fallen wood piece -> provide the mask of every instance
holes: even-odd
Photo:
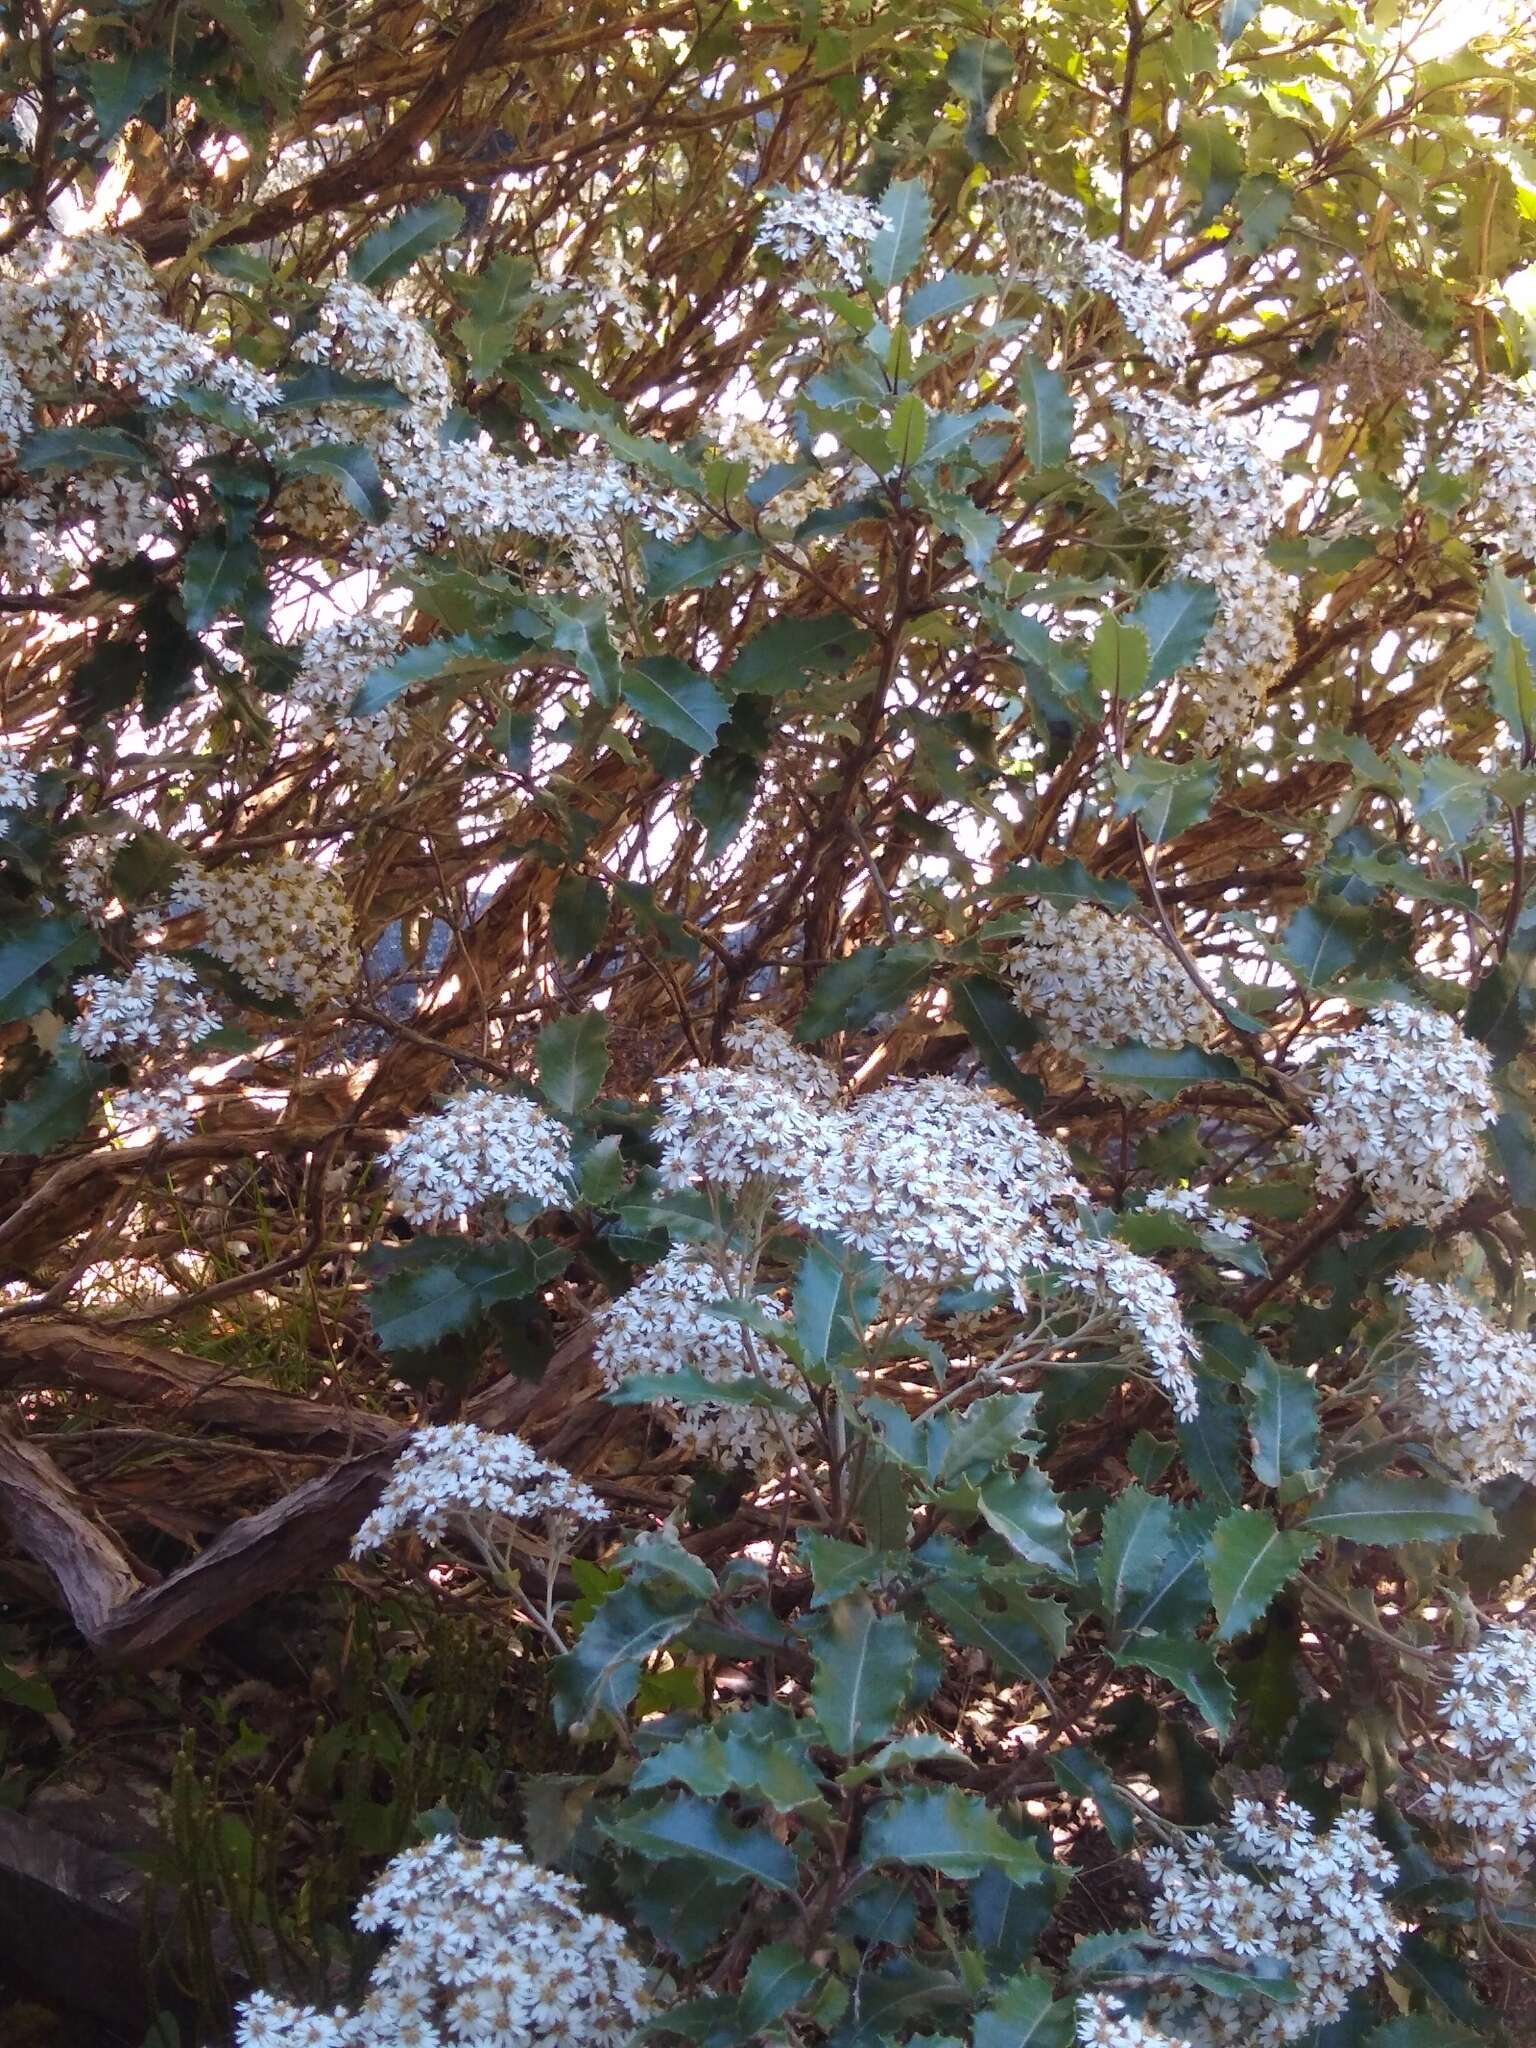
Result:
[[[75,1489],[47,1454],[0,1424],[0,1513],[21,1548],[46,1568],[61,1603],[84,1638],[108,1665],[154,1667],[182,1657],[209,1632],[273,1592],[326,1571],[345,1557],[357,1528],[376,1505],[391,1466],[410,1433],[392,1426],[384,1443],[340,1463],[227,1529],[197,1557],[155,1584],[145,1586],[123,1546],[91,1516]],[[517,1428],[538,1416],[565,1413],[590,1357],[591,1333],[584,1327],[560,1346],[537,1383],[503,1378],[468,1405],[468,1418],[488,1427]],[[182,1368],[196,1363],[167,1353]]]

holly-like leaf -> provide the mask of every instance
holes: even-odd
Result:
[[[1254,1474],[1264,1486],[1278,1487],[1283,1479],[1314,1468],[1319,1458],[1319,1423],[1317,1390],[1311,1380],[1300,1370],[1281,1366],[1265,1352],[1248,1370],[1242,1383],[1249,1398]]]
[[[332,483],[355,512],[364,518],[376,522],[387,516],[390,504],[376,460],[370,451],[361,445],[344,443],[318,443],[292,450],[281,458],[280,474],[286,477],[318,476]]]
[[[712,682],[675,657],[656,654],[637,663],[623,675],[623,695],[633,709],[644,721],[699,754],[707,754],[713,749],[717,734],[728,714],[728,706]]]
[[[907,276],[920,257],[930,224],[931,208],[926,189],[920,180],[893,181],[879,203],[886,223],[869,246],[868,273],[877,290],[887,290]]]
[[[571,970],[596,949],[607,927],[611,908],[609,894],[600,881],[567,869],[556,886],[550,909],[550,941],[562,966]]]
[[[1172,1101],[1183,1089],[1204,1083],[1243,1084],[1247,1079],[1240,1067],[1227,1055],[1208,1053],[1193,1045],[1174,1049],[1149,1047],[1134,1040],[1120,1047],[1085,1050],[1083,1057],[1091,1072],[1117,1089],[1132,1088],[1159,1101]]]
[[[1111,772],[1116,790],[1116,814],[1122,817],[1136,816],[1147,840],[1154,844],[1165,843],[1208,816],[1220,782],[1220,767],[1216,761],[1201,759],[1179,764],[1143,754],[1133,754],[1125,765],[1112,764]]]
[[[1438,1543],[1495,1532],[1494,1520],[1474,1495],[1459,1487],[1429,1477],[1403,1478],[1377,1473],[1341,1477],[1332,1483],[1320,1502],[1308,1512],[1304,1527],[1315,1535],[1340,1538],[1364,1544],[1397,1545],[1413,1542]]]
[[[748,1968],[738,2002],[739,2018],[744,2028],[755,2035],[771,2027],[802,2002],[823,1978],[822,1968],[789,1943],[775,1943],[758,1951]]]
[[[1067,1579],[1076,1578],[1066,1516],[1046,1474],[1032,1466],[1020,1475],[995,1479],[985,1484],[978,1499],[982,1516],[1018,1556],[1056,1576]]]
[[[377,289],[403,276],[419,258],[461,233],[465,217],[463,205],[455,198],[444,195],[408,210],[366,235],[347,261],[350,280]]]
[[[718,1879],[746,1878],[779,1892],[793,1892],[797,1868],[791,1852],[761,1826],[738,1827],[723,1808],[686,1793],[665,1799],[644,1812],[631,1812],[602,1826],[612,1840],[651,1859],[702,1864]]]
[[[600,1012],[589,1011],[555,1019],[540,1032],[535,1047],[535,1068],[540,1092],[553,1108],[567,1115],[576,1115],[591,1105],[598,1095],[609,1066],[607,1017]]]
[[[1019,358],[1014,368],[1024,405],[1023,448],[1031,469],[1038,472],[1058,467],[1069,458],[1074,427],[1074,412],[1071,398],[1062,376],[1026,353]]]
[[[369,1258],[368,1311],[381,1347],[390,1357],[421,1352],[472,1327],[496,1305],[532,1295],[560,1274],[571,1257],[566,1248],[514,1238],[477,1245],[464,1239],[423,1236],[393,1249],[378,1248]]]
[[[1128,1600],[1151,1592],[1171,1547],[1174,1533],[1174,1511],[1172,1503],[1133,1484],[1121,1493],[1104,1515],[1102,1540],[1098,1562],[1098,1578],[1107,1616],[1117,1620]]]
[[[1166,1679],[1191,1700],[1218,1734],[1225,1737],[1230,1731],[1235,1704],[1233,1689],[1208,1643],[1196,1639],[1159,1633],[1139,1636],[1111,1656],[1120,1669],[1144,1668]]]
[[[950,985],[951,1006],[992,1080],[1025,1102],[1038,1101],[1038,1085],[1019,1071],[1013,1056],[1038,1042],[1038,1031],[1029,1018],[1020,1010],[1010,990],[985,975],[962,977]]]
[[[643,543],[642,554],[646,571],[646,597],[654,603],[685,589],[711,587],[719,583],[731,568],[760,559],[764,545],[754,534],[733,531],[718,535],[696,532],[678,541],[652,536]]]
[[[999,1870],[1017,1885],[1046,1882],[1049,1874],[1034,1845],[1012,1836],[980,1798],[955,1788],[913,1788],[876,1808],[865,1827],[862,1843],[862,1860],[871,1865],[894,1863],[936,1871],[955,1879],[974,1878],[989,1870]]]
[[[110,1069],[85,1057],[68,1039],[61,1042],[45,1070],[24,1094],[5,1105],[0,1114],[0,1156],[42,1156],[75,1139],[86,1125]]]
[[[1135,1834],[1134,1811],[1116,1787],[1113,1775],[1098,1757],[1078,1744],[1053,1753],[1050,1762],[1051,1770],[1062,1790],[1074,1799],[1091,1798],[1097,1808],[1102,1825],[1113,1846],[1124,1853],[1132,1847]]]
[[[768,696],[780,695],[824,674],[850,675],[870,645],[870,635],[845,613],[832,611],[806,617],[784,616],[774,620],[744,643],[724,679],[730,690]]]
[[[1316,1550],[1319,1538],[1305,1529],[1281,1529],[1267,1512],[1241,1507],[1221,1519],[1213,1530],[1206,1556],[1207,1575],[1218,1620],[1218,1638],[1228,1640],[1248,1631],[1265,1613],[1274,1597]]]
[[[1074,2002],[1070,1999],[1055,1999],[1049,1978],[1037,1970],[1024,1970],[1009,1979],[985,2006],[977,2012],[971,2034],[973,2048],[1070,2048],[1077,2039]]]
[[[197,539],[188,546],[183,560],[182,595],[187,627],[196,634],[223,617],[249,614],[258,595],[264,591],[261,556],[253,542],[226,536]]]
[[[93,931],[73,919],[59,916],[12,921],[9,931],[0,937],[0,1022],[30,1017],[48,1006],[65,981],[96,958],[100,945]]]
[[[554,1720],[562,1732],[587,1729],[599,1713],[621,1720],[635,1697],[645,1661],[688,1628],[705,1604],[697,1589],[679,1578],[660,1573],[635,1576],[602,1600],[585,1624],[573,1648],[552,1662]]]
[[[1195,660],[1203,645],[1216,616],[1217,596],[1212,586],[1175,578],[1144,593],[1125,620],[1126,625],[1140,630],[1147,642],[1147,663],[1144,687],[1159,685]]]
[[[813,1711],[825,1741],[840,1755],[852,1758],[892,1735],[906,1702],[919,1646],[917,1628],[900,1614],[880,1614],[865,1593],[831,1603],[821,1613],[814,1636],[815,1678],[812,1694]]]
[[[820,971],[797,1024],[795,1036],[802,1043],[815,1042],[842,1030],[861,1030],[878,1016],[902,1008],[913,993],[929,979],[935,963],[934,949],[925,943],[906,943],[885,947],[862,947],[844,959],[833,962]]]

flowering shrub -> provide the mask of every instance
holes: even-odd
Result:
[[[818,8],[316,11],[242,4],[43,17],[0,124],[0,1381],[0,1517],[20,1554],[0,1697],[29,1715],[8,1808],[71,1763],[51,1748],[112,1691],[93,1661],[181,1673],[90,1730],[92,1757],[193,1697],[268,1830],[335,1733],[296,1735],[240,1632],[271,1618],[318,1714],[332,1665],[284,1632],[349,1600],[417,1643],[413,1614],[461,1624],[527,1724],[415,1838],[376,1789],[424,1752],[417,1708],[392,1678],[346,1792],[346,1891],[317,1885],[307,1816],[256,1913],[254,1832],[214,1826],[256,1990],[209,2006],[201,2048],[520,2048],[649,2039],[822,2048],[1449,2043],[1530,2024],[1536,1636],[1526,1618],[1536,1540],[1536,915],[1529,827],[1536,782],[1536,66],[1528,10],[1052,0],[1020,10]],[[294,1943],[281,1899],[329,1899],[318,1939]],[[33,1663],[69,1694],[40,1714]]]

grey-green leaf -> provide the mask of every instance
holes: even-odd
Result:
[[[1216,1524],[1207,1550],[1206,1568],[1219,1625],[1218,1638],[1227,1640],[1246,1632],[1261,1618],[1276,1595],[1318,1546],[1318,1537],[1304,1529],[1281,1529],[1267,1512],[1239,1507]]]
[[[595,1100],[608,1070],[607,1019],[601,1012],[590,1011],[555,1019],[540,1032],[535,1048],[535,1067],[540,1091],[552,1107],[568,1115],[577,1115]]]
[[[887,224],[875,237],[869,248],[868,271],[874,286],[885,291],[906,277],[920,257],[931,217],[931,207],[925,187],[920,180],[894,181],[879,203]]]

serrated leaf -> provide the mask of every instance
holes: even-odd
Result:
[[[1045,1883],[1048,1873],[1034,1845],[1010,1835],[981,1799],[955,1788],[914,1787],[876,1808],[866,1824],[861,1847],[863,1860],[869,1864],[893,1863],[934,1870],[954,1879],[974,1878],[988,1870],[1000,1870],[1015,1884]]]
[[[71,918],[47,917],[15,921],[0,939],[0,1022],[28,1017],[49,1005],[66,977],[95,960],[100,944],[93,931]]]
[[[1012,1977],[976,2015],[971,2036],[973,2048],[1071,2048],[1076,2039],[1074,2002],[1069,1999],[1055,1999],[1049,1978],[1031,1969]]]
[[[833,1602],[821,1612],[814,1638],[815,1673],[811,1705],[824,1739],[840,1755],[851,1758],[891,1736],[905,1705],[920,1644],[915,1626],[899,1614],[879,1614],[866,1593]]]
[[[1226,1055],[1208,1053],[1193,1045],[1174,1049],[1155,1048],[1133,1041],[1125,1045],[1102,1049],[1085,1049],[1082,1056],[1093,1074],[1118,1088],[1133,1088],[1158,1101],[1172,1101],[1186,1087],[1209,1083],[1242,1084],[1248,1079],[1234,1061]]]
[[[911,327],[942,318],[984,297],[996,295],[1001,286],[994,277],[947,272],[938,278],[916,288],[906,299],[903,311],[904,322]]]
[[[1047,1679],[1066,1649],[1070,1626],[1066,1608],[1059,1602],[1009,1590],[994,1604],[995,1587],[984,1590],[968,1584],[941,1581],[926,1589],[924,1597],[931,1612],[959,1645],[981,1650],[999,1671],[1011,1676]]]
[[[1228,1640],[1247,1631],[1264,1615],[1274,1597],[1316,1550],[1319,1538],[1305,1530],[1280,1529],[1267,1512],[1241,1507],[1221,1519],[1213,1530],[1206,1556],[1207,1575],[1218,1620],[1218,1639]]]
[[[1020,1394],[1004,1393],[975,1399],[953,1417],[953,1428],[942,1453],[936,1478],[942,1486],[968,1476],[974,1481],[1030,1448],[1029,1432],[1040,1397],[1037,1393]]]
[[[1315,1386],[1302,1371],[1279,1364],[1266,1353],[1247,1370],[1242,1384],[1249,1398],[1253,1471],[1261,1484],[1274,1488],[1290,1475],[1311,1470],[1320,1460],[1318,1398]]]
[[[61,1042],[45,1070],[24,1094],[6,1104],[0,1114],[0,1156],[43,1156],[79,1136],[108,1077],[109,1067],[86,1058],[77,1046],[67,1039]]]
[[[698,1592],[680,1579],[658,1575],[633,1578],[601,1600],[570,1651],[552,1660],[554,1720],[562,1732],[587,1727],[599,1712],[621,1718],[636,1695],[644,1662],[689,1627],[704,1604]]]
[[[882,1275],[863,1255],[839,1243],[814,1237],[806,1246],[796,1277],[793,1299],[795,1333],[806,1363],[817,1368],[845,1363],[859,1356],[864,1326],[876,1313]]]
[[[1324,986],[1357,964],[1362,914],[1338,896],[1320,907],[1308,904],[1299,907],[1285,927],[1278,944],[1282,955],[1307,988]]]
[[[366,235],[348,260],[349,279],[375,290],[403,276],[419,258],[462,232],[465,218],[464,206],[456,199],[445,195],[410,209]]]
[[[785,1815],[824,1807],[823,1782],[810,1761],[809,1724],[798,1723],[779,1706],[725,1713],[711,1723],[697,1724],[638,1764],[630,1785],[636,1792],[677,1782],[705,1799],[718,1800],[732,1794]]]
[[[540,1032],[535,1047],[535,1067],[539,1090],[549,1105],[567,1115],[578,1115],[596,1099],[609,1067],[607,1016],[600,1012],[589,1011],[555,1019]]]
[[[634,710],[646,723],[677,740],[697,754],[709,754],[728,713],[727,703],[711,681],[673,656],[656,655],[636,663],[623,677],[623,695]]]
[[[1204,1557],[1211,1519],[1207,1511],[1191,1508],[1175,1509],[1169,1545],[1152,1583],[1140,1592],[1128,1596],[1118,1619],[1124,1635],[1143,1631],[1191,1637],[1206,1617],[1211,1604]]]
[[[1015,369],[1025,410],[1022,445],[1031,469],[1037,472],[1055,468],[1069,460],[1074,424],[1072,399],[1061,376],[1026,353],[1019,358]]]
[[[1150,672],[1150,651],[1147,636],[1139,627],[1107,613],[1100,620],[1089,649],[1089,675],[1105,702],[1133,702],[1148,684]]]
[[[379,1343],[389,1357],[423,1351],[470,1328],[494,1306],[533,1294],[562,1272],[571,1254],[562,1247],[516,1239],[476,1245],[464,1239],[422,1236],[394,1249],[378,1249],[368,1260],[370,1283],[365,1302]]]
[[[886,223],[868,247],[868,273],[877,290],[887,290],[905,278],[917,262],[927,236],[931,215],[928,193],[920,180],[893,181],[879,203]]]
[[[1007,867],[996,886],[998,893],[1021,893],[1051,903],[1091,902],[1113,911],[1122,911],[1133,907],[1138,899],[1131,885],[1118,878],[1094,876],[1079,860],[1073,858],[1055,863],[1023,863]]]
[[[376,460],[368,449],[358,444],[318,443],[290,451],[281,458],[278,472],[283,476],[319,476],[333,483],[353,510],[363,517],[376,522],[386,517],[391,507]]]
[[[1011,991],[989,977],[977,975],[960,978],[950,986],[951,1006],[992,1080],[1023,1101],[1038,1101],[1036,1089],[1017,1067],[1013,1055],[1037,1043],[1038,1031],[1017,1006]]]
[[[1491,657],[1487,673],[1488,690],[1495,710],[1517,741],[1536,731],[1536,612],[1525,598],[1519,585],[1497,567],[1490,569],[1476,625],[1477,636],[1489,648]]]
[[[1437,1543],[1496,1532],[1492,1517],[1474,1495],[1459,1487],[1432,1478],[1400,1478],[1378,1473],[1343,1477],[1332,1482],[1319,1504],[1309,1511],[1303,1526],[1312,1533],[1367,1544],[1398,1545],[1410,1542]]]
[[[1145,592],[1123,623],[1144,633],[1148,652],[1145,688],[1160,684],[1193,662],[1202,648],[1216,615],[1217,595],[1211,586],[1176,578]]]
[[[38,474],[53,468],[83,469],[91,467],[148,469],[152,459],[147,446],[119,428],[62,427],[43,429],[28,437],[16,458],[18,467],[27,474]]]
[[[1081,1746],[1073,1745],[1053,1754],[1049,1760],[1052,1773],[1061,1789],[1073,1798],[1093,1798],[1105,1831],[1114,1847],[1123,1853],[1133,1845],[1135,1832],[1134,1811],[1116,1788],[1113,1775],[1100,1759]]]
[[[1020,1475],[992,1480],[982,1488],[978,1502],[982,1516],[1017,1555],[1057,1576],[1068,1579],[1076,1577],[1066,1516],[1046,1475],[1033,1466]]]
[[[1136,816],[1149,843],[1164,844],[1208,816],[1219,786],[1221,769],[1216,761],[1201,759],[1181,764],[1142,754],[1134,754],[1124,766],[1112,762],[1111,773],[1116,791],[1115,813],[1122,817]]]
[[[247,611],[255,594],[263,589],[261,554],[253,542],[225,537],[194,540],[187,548],[182,564],[182,597],[187,627],[196,634],[221,618]]]
[[[739,1997],[739,2015],[742,2025],[750,2032],[758,2033],[778,2022],[807,1996],[822,1979],[822,1969],[789,1943],[777,1943],[760,1950],[751,1961]]]
[[[788,1849],[760,1826],[737,1827],[723,1809],[688,1794],[679,1794],[642,1813],[633,1813],[602,1825],[611,1839],[650,1858],[669,1861],[680,1859],[705,1865],[717,1879],[745,1878],[786,1894],[795,1890],[796,1864]]]
[[[1235,1703],[1232,1687],[1207,1642],[1159,1634],[1141,1635],[1111,1656],[1119,1669],[1144,1668],[1166,1679],[1193,1702],[1219,1736],[1225,1737],[1230,1731]]]
[[[870,635],[843,612],[829,612],[806,617],[784,616],[773,621],[743,644],[724,680],[733,692],[776,696],[824,674],[849,674],[870,645]]]
[[[933,947],[925,943],[904,943],[886,947],[863,946],[844,959],[832,962],[820,971],[793,1034],[800,1043],[816,1042],[842,1030],[861,1030],[880,1014],[902,1008],[913,993],[929,979],[936,961]]]
[[[730,569],[746,562],[755,562],[763,554],[763,543],[753,534],[738,531],[717,535],[696,532],[679,541],[650,536],[641,546],[646,572],[646,597],[654,603],[686,589],[715,586]]]
[[[377,668],[360,687],[350,708],[353,717],[364,717],[382,710],[415,683],[443,679],[468,680],[501,674],[536,643],[523,632],[509,630],[502,632],[464,632],[408,647],[392,661]]]
[[[1098,1578],[1106,1613],[1114,1621],[1131,1598],[1149,1593],[1158,1580],[1160,1570],[1172,1544],[1174,1532],[1174,1510],[1171,1502],[1133,1485],[1124,1490],[1105,1513],[1098,1565]]]
[[[557,958],[566,969],[573,969],[596,949],[607,927],[611,908],[608,892],[598,880],[568,869],[560,878],[552,898],[550,914],[550,941]]]

